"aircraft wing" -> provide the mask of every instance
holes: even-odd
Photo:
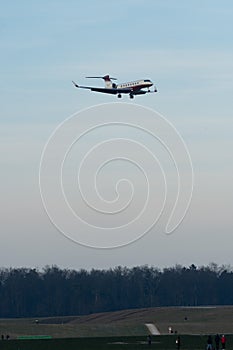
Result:
[[[103,88],[93,87],[85,86],[81,86],[77,84],[73,81],[72,81],[75,87],[84,89],[88,89],[95,92],[99,92],[109,94],[115,94],[113,95],[120,93],[129,93],[133,90],[130,88]]]
[[[91,91],[104,93],[111,94],[116,94],[118,93],[117,89],[113,88],[95,88],[91,87],[90,89]]]
[[[92,91],[104,93],[108,94],[112,94],[116,95],[114,94],[128,93],[132,92],[132,89],[130,88],[102,88],[86,87],[82,87],[84,88],[88,88]]]

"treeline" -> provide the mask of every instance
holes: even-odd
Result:
[[[161,270],[157,268],[145,266],[131,268],[121,267],[105,270],[73,270],[61,269],[55,266],[47,267],[42,270],[23,268],[0,270],[0,317],[30,317],[72,315],[80,315],[98,312],[111,311],[123,309],[162,306],[188,306],[211,305],[233,305],[233,270],[229,267],[219,266],[212,264],[206,267],[197,267],[193,264],[189,267],[177,266]]]

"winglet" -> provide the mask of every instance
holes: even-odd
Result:
[[[73,80],[72,83],[73,83],[75,87],[79,88],[79,84],[78,86]]]

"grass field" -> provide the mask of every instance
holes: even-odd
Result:
[[[146,337],[117,337],[77,338],[41,340],[12,340],[0,342],[0,348],[3,350],[72,350],[143,350],[176,350],[175,342],[176,336],[174,335],[164,335],[162,336],[158,336],[152,337],[152,343],[150,347],[147,343]],[[181,338],[181,350],[206,350],[206,336],[193,336],[183,335]],[[227,336],[227,342],[230,348],[230,344],[233,344],[233,336]]]
[[[180,334],[195,335],[202,335],[220,333],[229,334],[233,334],[233,306],[225,307],[205,307],[201,308],[185,307],[154,308],[125,310],[114,312],[94,314],[82,316],[39,318],[37,323],[35,322],[36,318],[8,319],[0,319],[0,334],[9,334],[12,340],[20,336],[33,335],[45,335],[54,338],[116,337],[135,336],[141,336],[145,338],[148,333],[145,323],[152,323],[156,325],[162,335],[166,335],[170,326]]]

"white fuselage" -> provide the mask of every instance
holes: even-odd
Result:
[[[120,89],[128,88],[137,89],[147,88],[153,85],[153,84],[149,79],[146,79],[142,80],[138,80],[130,82],[128,82],[120,84],[117,85],[117,88]]]

